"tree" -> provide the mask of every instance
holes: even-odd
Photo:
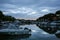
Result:
[[[2,11],[0,11],[0,16],[4,16]]]
[[[37,21],[42,20],[43,21],[48,20],[49,21],[53,21],[53,17],[57,16],[56,15],[52,13],[48,13],[50,14],[47,14],[43,16],[38,18]]]
[[[60,19],[60,10],[59,10],[58,11],[57,10],[55,14],[58,18],[59,21]]]
[[[5,21],[14,21],[16,19],[14,17],[6,15],[5,16],[1,10],[0,13],[0,20]]]
[[[2,20],[4,16],[2,11],[0,11],[0,20]]]
[[[50,13],[48,15],[47,13],[47,18],[50,22],[51,21],[57,20],[57,16],[55,14],[51,13]]]
[[[4,16],[3,20],[8,21],[14,21],[16,19],[14,17],[10,16]]]
[[[56,14],[60,14],[60,10],[56,11],[55,15]]]

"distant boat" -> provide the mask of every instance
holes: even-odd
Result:
[[[57,27],[58,30],[60,30],[60,20],[56,21],[51,22],[49,26],[53,27]]]
[[[54,21],[49,24],[55,26],[60,26],[60,20],[56,21]]]

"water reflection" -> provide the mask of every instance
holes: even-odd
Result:
[[[60,38],[60,31],[57,27],[56,24],[54,27],[49,25],[40,24],[36,24],[36,26],[37,26],[41,29],[50,34],[55,34],[57,38]],[[58,31],[59,31],[59,32],[58,33]]]
[[[55,34],[57,38],[60,38],[60,33],[56,33],[58,34]]]
[[[52,28],[52,27],[45,25],[46,26],[42,25],[40,27],[40,23],[39,26],[37,23],[36,25],[40,28],[44,30],[44,31],[50,33],[48,34],[53,34],[57,32],[57,28],[55,27]]]
[[[0,35],[0,39],[3,40],[17,40],[26,39],[30,37],[31,35],[32,34],[28,35]]]
[[[6,36],[8,35],[4,36],[0,36],[0,39],[5,40],[60,40],[60,33],[56,32],[59,30],[55,27],[56,28],[52,27],[54,28],[48,27],[47,25],[43,26],[45,25],[33,24],[35,25],[20,25],[20,29],[21,27],[26,28],[24,27],[28,28],[32,30],[31,35],[28,35],[24,36],[26,35],[21,36],[17,35],[19,36]],[[55,35],[56,35],[56,36],[55,37]]]

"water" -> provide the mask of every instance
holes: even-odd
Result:
[[[24,27],[22,28],[26,27],[32,30],[31,35],[23,36],[0,36],[0,39],[3,40],[60,40],[60,38],[58,38],[54,35],[56,34],[50,34],[47,32],[45,32],[45,31],[34,24],[35,25],[20,25],[20,27]]]

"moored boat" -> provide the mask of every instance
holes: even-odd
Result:
[[[30,29],[26,30],[22,29],[1,29],[0,32],[0,36],[1,34],[6,35],[22,35],[31,34],[31,33]]]

